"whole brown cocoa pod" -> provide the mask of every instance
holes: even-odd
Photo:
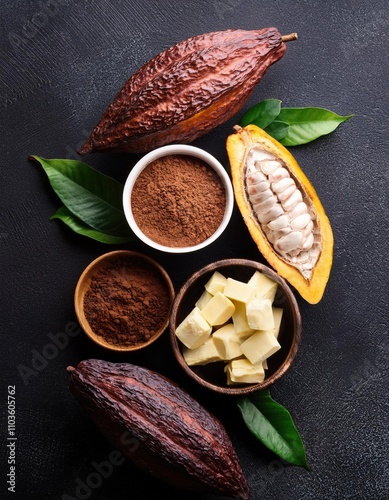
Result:
[[[242,30],[229,30],[214,32],[192,37],[177,44],[157,55],[137,71],[124,85],[103,115],[79,153],[84,154],[99,151],[119,151],[135,153],[145,152],[169,143],[178,142],[189,143],[226,121],[239,111],[257,84],[271,65],[282,57],[286,49],[285,41],[297,38],[296,33],[282,37],[276,28],[271,27],[266,29],[248,31]]]
[[[244,499],[249,499],[247,483],[232,444],[222,424],[186,392],[167,378],[151,370],[130,364],[109,362],[91,359],[80,362],[76,368],[69,367],[70,379],[70,390],[93,420],[103,435],[135,465],[176,487],[200,491],[208,491]]]

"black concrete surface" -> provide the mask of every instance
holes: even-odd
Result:
[[[99,465],[110,460],[112,447],[102,438],[68,390],[67,366],[91,357],[139,363],[167,375],[187,389],[220,418],[229,433],[241,461],[253,499],[296,500],[382,500],[389,498],[388,479],[387,357],[388,125],[388,30],[387,3],[383,0],[308,1],[276,0],[115,1],[2,1],[0,62],[1,150],[0,190],[1,334],[1,459],[0,498],[26,500],[90,499],[103,500],[169,498],[203,499],[216,497],[180,492],[144,475],[128,463],[116,464],[102,473]],[[237,116],[194,143],[215,155],[229,169],[224,143],[233,126],[250,106],[266,98],[279,98],[285,106],[322,106],[343,115],[355,114],[332,134],[291,150],[315,187],[331,221],[335,239],[332,275],[321,303],[313,306],[297,296],[303,320],[303,337],[297,358],[287,375],[270,389],[274,398],[289,409],[304,441],[311,472],[287,465],[257,443],[244,426],[233,399],[217,396],[192,385],[180,370],[171,353],[167,335],[142,353],[117,356],[97,348],[83,333],[67,336],[67,332],[78,332],[72,297],[80,273],[94,258],[114,248],[71,233],[61,222],[48,220],[60,204],[41,169],[26,158],[33,153],[48,158],[78,158],[76,151],[127,78],[155,54],[192,35],[228,28],[256,29],[274,25],[283,33],[297,32],[300,40],[289,43],[285,57],[270,69]],[[126,246],[152,256],[166,267],[177,290],[193,271],[214,260],[233,257],[250,258],[264,263],[236,208],[229,226],[218,242],[194,254],[173,256],[153,251],[139,243]],[[86,156],[84,161],[123,182],[139,155],[98,154]],[[15,387],[15,436],[10,435],[8,412],[14,405],[7,397]],[[8,490],[12,465],[16,466],[15,493]],[[15,442],[15,464],[10,463],[11,443]],[[62,338],[62,344],[53,348],[54,339]]]

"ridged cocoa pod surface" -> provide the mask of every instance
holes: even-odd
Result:
[[[295,39],[297,35],[293,34],[282,37],[275,27],[258,30],[226,30],[195,36],[178,43],[154,57],[129,78],[105,112],[87,140],[79,152],[83,154],[99,151],[112,151],[136,153],[146,152],[169,143],[189,143],[226,121],[239,111],[257,84],[271,65],[282,57],[286,49],[284,40]]]
[[[176,487],[196,491],[207,491],[242,499],[249,499],[248,487],[233,446],[224,428],[220,422],[185,391],[164,376],[145,368],[125,363],[114,363],[93,359],[80,362],[76,368],[69,367],[70,379],[70,390],[95,423],[97,427],[106,438],[132,462],[141,469]]]

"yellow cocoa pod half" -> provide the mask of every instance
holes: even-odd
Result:
[[[235,132],[227,138],[227,148],[236,202],[252,237],[260,251],[272,267],[294,287],[306,301],[314,305],[321,300],[329,278],[333,256],[333,234],[329,220],[314,188],[292,155],[286,148],[260,128],[254,125],[249,125],[243,128],[239,126],[234,127]]]

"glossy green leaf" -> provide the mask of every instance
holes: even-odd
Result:
[[[289,129],[289,124],[285,122],[280,121],[276,119],[264,129],[267,133],[277,140],[279,141],[284,138],[287,134]]]
[[[130,236],[131,232],[122,209],[122,198],[123,186],[114,179],[96,170],[84,163],[76,160],[60,159],[45,159],[34,155],[29,158],[39,163],[44,169],[54,190],[68,210],[88,226],[100,232],[117,236]]]
[[[254,124],[263,129],[264,129],[279,115],[281,108],[281,101],[276,99],[268,99],[264,100],[250,108],[240,121],[240,125],[244,127],[249,124]]]
[[[303,107],[298,108],[282,108],[277,118],[277,120],[287,123],[289,126],[288,133],[279,141],[285,146],[294,146],[308,143],[322,136],[332,132],[343,122],[351,118],[354,115],[342,116],[323,108]]]
[[[109,244],[121,244],[129,242],[136,238],[133,236],[123,237],[111,235],[97,231],[86,224],[74,215],[64,206],[61,206],[51,218],[52,219],[58,219],[62,221],[71,229],[78,234],[91,238],[102,243]]]
[[[307,462],[303,443],[290,414],[284,407],[272,399],[268,390],[259,391],[251,396],[238,399],[238,406],[242,414],[245,423],[248,428],[264,445],[286,461],[294,465],[302,466],[309,470]]]

